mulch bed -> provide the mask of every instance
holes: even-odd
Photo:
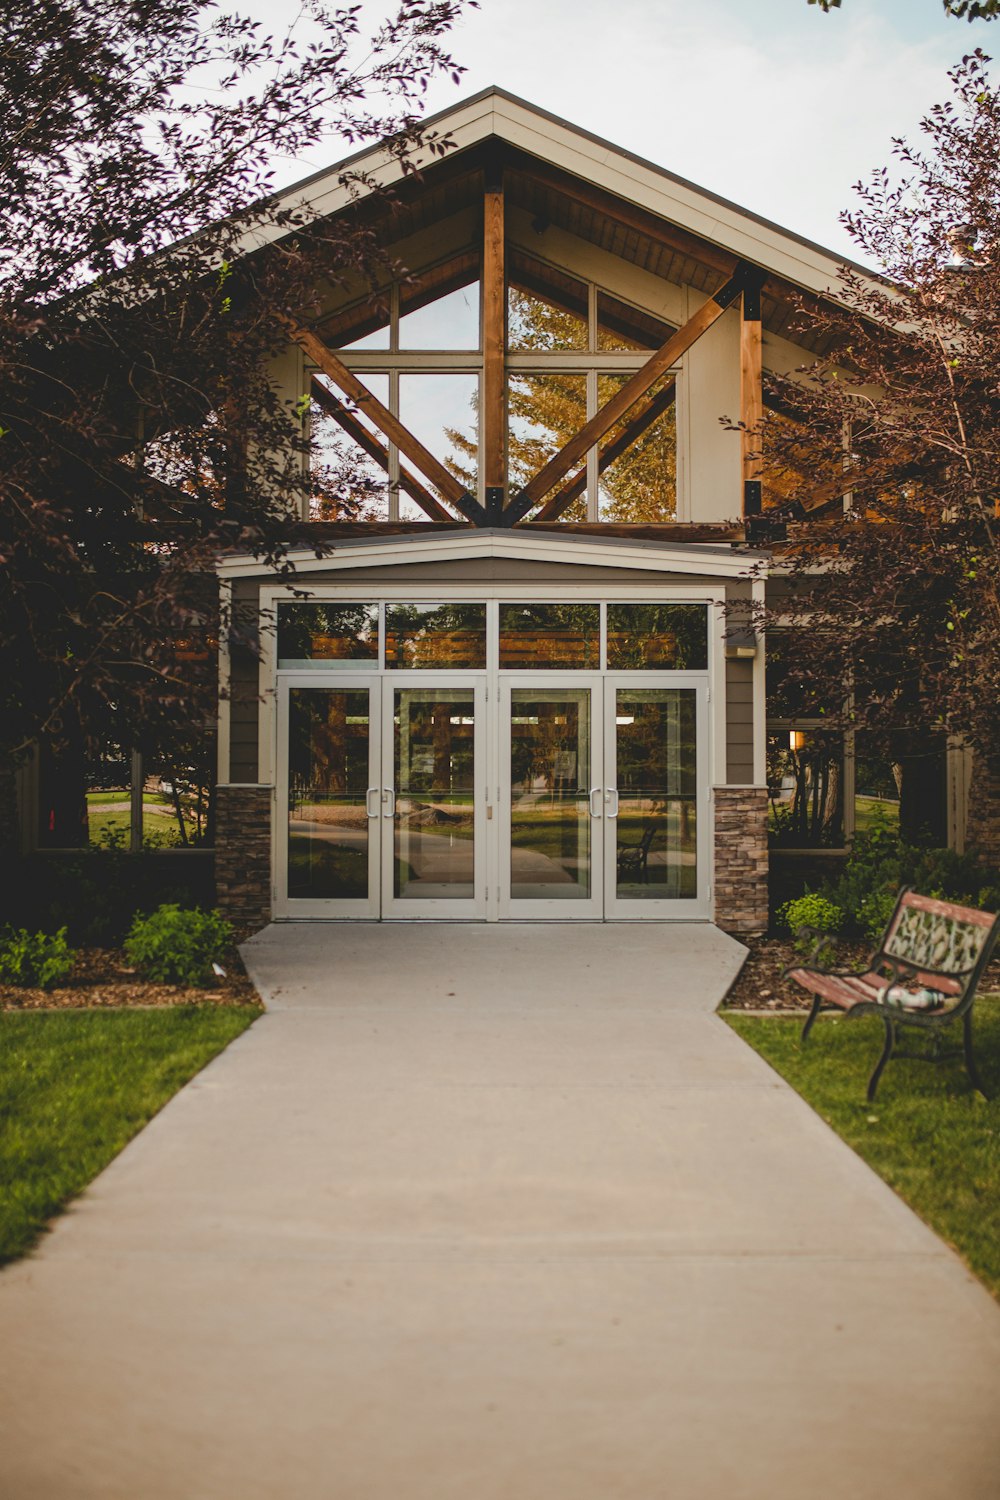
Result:
[[[796,951],[790,938],[763,937],[743,939],[749,950],[749,956],[723,1003],[726,1009],[764,1011],[807,1011],[810,1003],[809,996],[798,986],[781,978],[782,970],[802,957]],[[839,941],[832,968],[860,969],[871,953],[870,944]],[[1000,959],[990,964],[980,984],[980,993],[1000,991]]]
[[[129,964],[122,950],[91,948],[79,950],[75,965],[64,985],[48,990],[0,984],[0,1010],[20,1010],[155,1007],[169,1007],[197,1004],[260,1006],[260,999],[246,973],[238,953],[232,952],[223,962],[227,977],[211,987],[179,986],[143,980]]]

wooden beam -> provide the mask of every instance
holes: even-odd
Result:
[[[755,279],[744,283],[741,301],[740,380],[741,461],[743,485],[742,512],[744,516],[760,514],[762,507],[762,460],[761,456],[763,409],[762,358],[762,335],[760,283]]]
[[[484,366],[481,408],[487,510],[492,520],[498,520],[504,500],[506,431],[505,374],[506,292],[504,235],[504,199],[501,171],[492,182],[488,175],[484,197],[484,244],[482,278]]]
[[[598,451],[598,473],[602,473],[631,446],[676,399],[676,382],[672,381],[654,396],[649,403],[638,412],[612,442]],[[586,488],[587,476],[585,468],[554,495],[533,519],[538,523],[557,519]]]
[[[291,336],[320,370],[329,377],[338,388],[348,396],[379,430],[388,441],[394,443],[427,480],[470,521],[481,526],[486,520],[485,511],[461,483],[373,394],[314,333],[289,319],[287,323]]]
[[[523,523],[521,529],[557,532],[561,535],[573,534],[655,540],[664,542],[721,543],[745,540],[745,527],[739,523],[689,523],[679,522],[645,523],[590,522],[584,523],[566,522],[544,523],[533,520]]]
[[[616,425],[649,390],[653,384],[677,362],[724,312],[742,291],[743,267],[738,267],[736,272],[694,315],[680,330],[673,334],[594,416],[553,457],[508,506],[505,517],[512,524],[526,515],[612,427]]]
[[[311,387],[312,397],[321,408],[339,424],[346,433],[389,474],[389,453],[372,432],[335,396],[315,377]],[[416,502],[432,520],[453,521],[455,517],[401,465],[399,480],[399,487]]]

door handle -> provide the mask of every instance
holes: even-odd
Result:
[[[379,788],[377,787],[369,787],[366,792],[366,814],[369,819],[379,817]],[[372,808],[372,797],[374,796],[376,800],[374,810]]]
[[[618,818],[620,802],[619,795],[617,788],[607,788],[605,791],[605,803],[609,804],[612,797],[614,800],[613,807],[608,805],[606,815],[609,818]]]
[[[396,806],[395,791],[391,788],[384,788],[382,792],[382,802],[387,805],[383,810],[383,816],[390,819],[395,816]]]
[[[600,807],[601,788],[598,786],[590,789],[589,796],[589,808],[590,816],[594,818],[601,816],[601,805]],[[594,800],[595,796],[599,799],[596,810]]]

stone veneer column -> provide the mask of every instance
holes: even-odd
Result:
[[[256,930],[271,921],[271,821],[272,787],[259,785],[224,785],[216,786],[215,841],[215,874],[216,900],[219,910],[241,930]]]
[[[723,930],[738,936],[759,935],[768,928],[768,886],[767,791],[765,787],[723,787],[715,788],[715,822],[714,921]]]

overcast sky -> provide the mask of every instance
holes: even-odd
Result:
[[[453,34],[452,50],[467,71],[459,88],[443,82],[434,87],[429,106],[437,111],[494,83],[842,254],[853,253],[837,214],[852,203],[852,184],[888,159],[893,135],[915,135],[921,115],[948,93],[947,70],[976,45],[1000,52],[1000,22],[971,24],[945,17],[941,0],[843,0],[842,9],[825,14],[804,0],[483,0]],[[330,163],[318,155],[279,175],[286,182]],[[258,15],[288,16],[279,0],[258,0],[250,6]],[[365,12],[380,15],[389,7],[367,0]]]

